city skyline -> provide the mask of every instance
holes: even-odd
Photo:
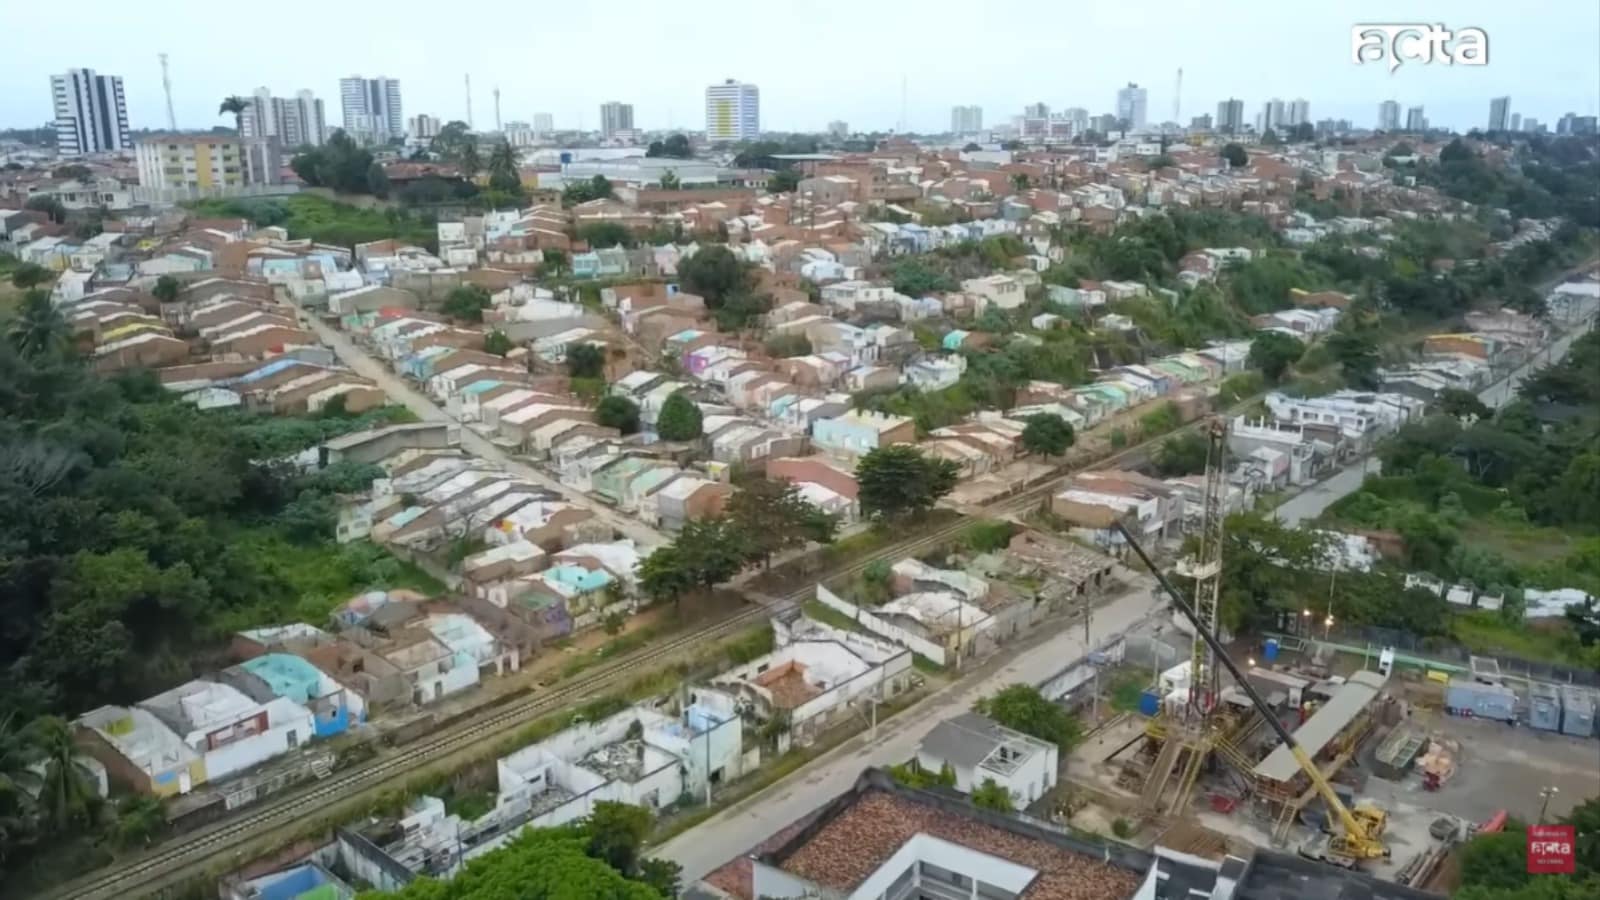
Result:
[[[1087,107],[1091,116],[1116,112],[1116,91],[1132,81],[1148,92],[1147,117],[1152,125],[1172,118],[1176,70],[1184,67],[1180,125],[1234,96],[1244,101],[1248,120],[1272,97],[1305,97],[1318,117],[1370,121],[1377,102],[1427,105],[1431,124],[1461,130],[1483,126],[1489,97],[1511,95],[1523,111],[1549,123],[1567,112],[1593,115],[1600,100],[1600,9],[1584,2],[1557,2],[1571,27],[1541,29],[1549,17],[1530,17],[1483,2],[1417,4],[1409,17],[1372,2],[1337,9],[1290,10],[1241,0],[1227,5],[1250,13],[1214,27],[1214,40],[1195,40],[1209,25],[1149,29],[1144,13],[1118,9],[1042,12],[1046,22],[1011,47],[1020,59],[1070,48],[1075,60],[1072,78],[1019,80],[1005,65],[974,73],[958,73],[886,54],[870,54],[847,70],[777,64],[760,21],[722,22],[711,5],[691,1],[670,11],[633,3],[652,27],[609,33],[597,44],[585,31],[598,13],[583,8],[541,28],[537,40],[494,37],[521,29],[503,27],[445,65],[403,23],[417,18],[398,14],[374,22],[341,8],[305,4],[302,17],[289,0],[283,14],[254,28],[257,39],[247,46],[164,30],[145,42],[127,40],[146,26],[135,10],[112,6],[98,12],[102,26],[82,42],[24,41],[0,62],[0,79],[20,88],[0,93],[0,126],[30,128],[53,118],[44,87],[50,75],[83,66],[124,79],[131,129],[164,129],[165,111],[157,52],[170,53],[178,125],[193,130],[227,124],[215,111],[221,96],[248,96],[257,85],[293,85],[330,98],[350,72],[385,74],[406,86],[405,107],[450,121],[467,117],[461,75],[471,72],[476,110],[490,110],[494,88],[500,88],[505,121],[529,120],[537,112],[550,112],[557,128],[599,131],[597,109],[606,100],[625,96],[640,130],[704,129],[704,88],[732,74],[761,87],[762,128],[774,131],[823,131],[831,120],[847,120],[858,131],[891,131],[902,118],[901,80],[905,83],[904,118],[911,131],[931,133],[947,130],[953,105],[978,105],[988,126],[1005,122],[1029,103]],[[1349,27],[1357,21],[1405,21],[1410,18],[1481,27],[1490,35],[1490,63],[1480,67],[1355,65],[1349,61]],[[673,65],[671,77],[633,63],[595,69],[578,87],[528,76],[529,59],[556,71],[598,45],[615,58],[649,57],[679,37],[707,40],[720,52]],[[812,18],[847,17],[861,41],[882,27],[910,40],[932,26],[898,21],[886,11],[825,1],[806,7]],[[25,7],[9,14],[21,31],[49,32],[49,12]],[[293,54],[267,53],[276,36],[303,49]],[[529,14],[508,4],[489,11],[515,21]],[[1249,34],[1304,35],[1295,41],[1250,41]],[[364,34],[359,42],[336,42],[344,23]],[[1272,91],[1255,91],[1261,70],[1274,70]],[[1114,48],[1130,39],[1141,49],[1135,56]],[[694,12],[702,7],[715,21],[708,27]],[[1054,19],[1079,37],[1063,40]],[[298,25],[307,20],[324,26],[307,32]],[[1249,54],[1234,53],[1233,42],[1252,47]],[[1172,19],[1187,15],[1172,2]]]

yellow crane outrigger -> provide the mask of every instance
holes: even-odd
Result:
[[[1348,867],[1369,859],[1388,858],[1391,853],[1381,838],[1387,823],[1386,813],[1374,805],[1362,805],[1353,810],[1345,805],[1312,759],[1279,720],[1225,650],[1215,635],[1203,625],[1191,605],[1156,566],[1130,531],[1119,521],[1114,526],[1157,580],[1174,605],[1193,624],[1216,658],[1229,672],[1311,781],[1321,798],[1340,823],[1340,829],[1331,836],[1321,856],[1329,862]]]

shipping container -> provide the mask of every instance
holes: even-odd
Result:
[[[1562,687],[1563,713],[1562,733],[1576,736],[1587,737],[1595,734],[1595,696],[1592,690],[1574,685],[1566,685]]]
[[[1530,682],[1527,722],[1532,728],[1549,731],[1557,731],[1561,730],[1562,712],[1561,695],[1556,685],[1542,682]]]
[[[1447,687],[1445,701],[1446,710],[1452,714],[1492,719],[1509,722],[1515,721],[1517,704],[1516,694],[1513,690],[1502,685],[1480,683],[1469,678],[1459,676],[1452,679]]]

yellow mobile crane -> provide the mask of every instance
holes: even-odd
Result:
[[[1195,610],[1152,561],[1133,534],[1119,521],[1114,526],[1153,575],[1172,602],[1195,627],[1209,647],[1216,661],[1226,668],[1308,777],[1341,827],[1315,855],[1329,862],[1346,867],[1353,867],[1361,861],[1390,857],[1390,852],[1382,840],[1387,821],[1386,812],[1374,805],[1359,805],[1354,811],[1344,804],[1312,759],[1280,721],[1222,646],[1216,635],[1203,624]]]

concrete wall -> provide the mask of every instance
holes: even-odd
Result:
[[[817,599],[825,605],[848,616],[866,629],[928,658],[937,664],[944,665],[946,661],[946,651],[942,646],[915,635],[904,629],[889,623],[839,597],[819,583],[816,589]]]

